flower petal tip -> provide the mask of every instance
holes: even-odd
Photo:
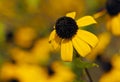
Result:
[[[77,12],[70,12],[66,14],[67,17],[71,17],[71,18],[75,19],[76,13]]]

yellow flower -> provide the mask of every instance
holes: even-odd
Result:
[[[75,80],[75,75],[70,68],[66,66],[62,63],[58,61],[54,61],[51,65],[52,66],[48,68],[48,72],[50,73],[48,78],[48,82],[73,82],[74,78]]]
[[[13,47],[9,49],[9,53],[12,59],[18,63],[20,64],[33,63],[31,64],[36,63],[45,63],[49,60],[50,54],[49,54],[51,50],[52,52],[52,50],[48,42],[48,37],[44,37],[46,38],[41,38],[35,41],[34,46],[30,49],[32,50],[28,50],[22,49],[18,47]],[[16,54],[17,52],[17,56]]]
[[[46,81],[47,79],[47,75],[45,70],[41,67],[37,65],[29,65],[25,64],[23,65],[13,64],[6,62],[8,63],[4,63],[2,66],[1,71],[1,75],[0,80],[1,78],[3,82],[48,82]]]
[[[107,0],[106,3],[106,8],[99,12],[95,14],[94,13],[94,18],[99,18],[101,16],[105,15],[105,13],[107,13],[106,20],[107,18],[106,22],[106,26],[109,31],[111,31],[112,34],[118,36],[120,36],[120,4],[119,6],[120,2],[119,0]]]
[[[48,42],[48,37],[44,37],[46,38],[41,38],[36,41],[33,48],[31,50],[32,55],[34,59],[38,62],[38,61],[42,63],[44,63],[48,61],[50,56],[50,51],[52,50]]]
[[[112,17],[110,16],[108,16],[106,25],[108,30],[112,32],[113,35],[120,36],[120,12],[119,14]]]
[[[120,2],[119,0],[107,0],[106,4],[106,8],[107,12],[109,15],[107,21],[107,26],[108,30],[110,30],[114,35],[119,36],[120,36],[120,4],[119,6]]]
[[[95,56],[102,54],[110,42],[111,37],[109,33],[107,32],[103,32],[105,33],[102,33],[99,35],[98,36],[99,41],[96,47],[91,51],[89,55],[86,56],[86,58],[90,59],[88,60],[93,60],[97,57]]]
[[[22,64],[31,63],[35,63],[35,60],[33,54],[28,51],[22,49],[17,47],[13,47],[15,48],[10,48],[9,51],[10,56],[12,59],[13,60],[18,64]],[[17,52],[17,56],[16,54]]]
[[[26,48],[30,48],[32,45],[33,41],[36,37],[36,33],[34,29],[30,27],[22,27],[20,28],[15,32],[14,39],[15,44],[21,47]]]
[[[114,56],[112,58],[111,63],[113,68],[120,70],[120,54],[114,54]]]
[[[100,82],[120,82],[120,70],[116,70],[114,69],[109,72],[102,75],[99,81]]]
[[[78,27],[81,27],[96,23],[96,22],[91,16],[87,16],[83,17],[82,18],[77,20],[77,21],[74,20],[76,15],[76,13],[74,12],[70,12],[72,13],[67,13],[66,16],[64,16],[58,19],[54,27],[54,29],[51,33],[49,38],[49,42],[52,44],[55,49],[60,45],[61,45],[61,57],[63,61],[72,61],[73,53],[73,46],[79,54],[83,57],[85,57],[91,50],[91,48],[95,47],[98,41],[98,38],[93,34],[87,31],[78,29]]]
[[[120,54],[114,54],[111,60],[112,68],[110,71],[102,75],[99,82],[120,82],[120,77],[119,79],[120,73]]]
[[[37,64],[22,64],[24,65],[13,64],[9,62],[6,62],[2,65],[0,71],[1,69],[0,74],[0,80],[2,80],[2,82],[73,82],[74,78],[75,80],[75,75],[70,68],[66,66],[63,63],[56,61],[52,63],[49,68],[47,67],[43,67]],[[48,69],[46,70],[45,68],[46,68]]]

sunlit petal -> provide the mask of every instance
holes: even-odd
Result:
[[[91,50],[90,46],[82,40],[76,36],[74,38],[73,36],[72,42],[74,47],[79,54],[83,57],[85,57]]]
[[[98,38],[93,34],[87,31],[83,30],[78,30],[77,35],[79,38],[89,44],[90,46],[95,47],[98,42]]]
[[[71,12],[66,14],[67,17],[71,17],[71,18],[75,19],[76,13],[77,12]]]
[[[86,26],[89,25],[97,23],[96,22],[92,16],[85,16],[81,18],[76,21],[79,28],[80,27]]]
[[[73,48],[71,40],[66,40],[64,39],[61,43],[61,57],[63,61],[72,61],[73,53]]]

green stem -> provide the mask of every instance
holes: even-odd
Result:
[[[93,82],[93,81],[87,68],[85,68],[85,71],[89,80],[89,82]]]

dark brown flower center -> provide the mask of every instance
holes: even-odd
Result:
[[[73,37],[76,33],[78,29],[78,27],[74,19],[73,19],[69,17],[64,17],[66,16],[59,18],[56,22],[55,28],[57,35],[61,38],[65,39],[69,39]]]
[[[120,11],[120,0],[107,0],[106,5],[107,12],[112,16],[113,16],[117,15]]]

